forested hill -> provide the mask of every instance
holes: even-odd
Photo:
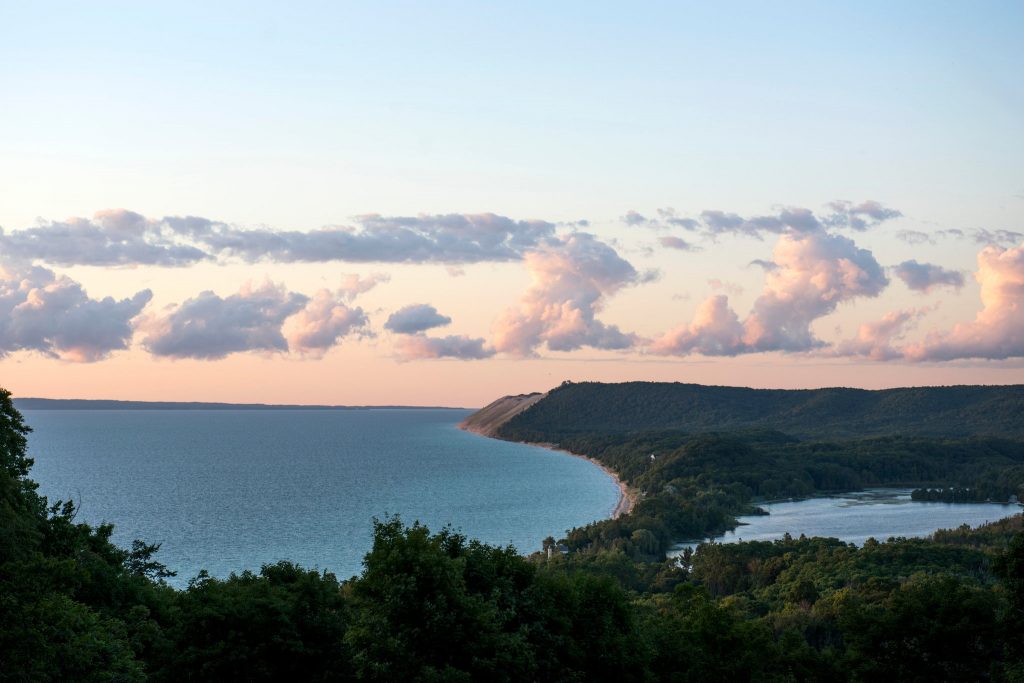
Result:
[[[690,384],[635,382],[614,384],[568,382],[550,391],[545,397],[495,428],[494,436],[525,441],[556,441],[578,434],[618,434],[660,430],[696,432],[772,429],[797,437],[854,438],[893,435],[943,437],[992,436],[1016,439],[1024,438],[1024,385],[925,387],[872,390],[837,388],[802,390],[772,390]]]

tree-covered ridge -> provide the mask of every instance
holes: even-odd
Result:
[[[799,440],[774,431],[690,434],[670,431],[620,435],[595,434],[566,437],[559,445],[571,451],[585,454],[617,472],[640,496],[630,515],[596,522],[568,531],[565,541],[576,552],[591,552],[601,548],[614,548],[637,560],[659,560],[675,542],[705,538],[736,527],[738,515],[758,513],[757,503],[767,500],[888,486],[969,491],[971,501],[1024,499],[1024,442],[992,438],[940,439],[896,436],[851,440]]]
[[[567,383],[550,391],[544,398],[506,422],[497,432],[501,438],[533,442],[560,441],[570,435],[595,433],[618,434],[656,430],[676,430],[692,432],[771,429],[798,437],[854,438],[894,435],[941,437],[991,436],[1024,439],[1024,385],[924,387],[872,391],[846,388],[799,390],[772,390],[673,383],[630,382],[617,384]]]
[[[887,486],[914,487],[916,497],[963,501],[1024,499],[1024,387],[947,387],[874,391],[831,389],[798,391],[745,389],[664,383],[576,384],[566,382],[496,429],[500,438],[549,443],[592,458],[613,470],[641,496],[630,515],[569,530],[564,540],[573,551],[586,554],[612,548],[637,561],[659,560],[675,542],[709,537],[735,527],[738,515],[756,513],[758,501]],[[778,424],[794,431],[778,431]]]

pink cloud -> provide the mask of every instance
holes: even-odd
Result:
[[[922,361],[937,361],[967,358],[1002,359],[1024,356],[1024,243],[1011,249],[990,245],[977,254],[978,268],[975,277],[981,288],[982,309],[972,322],[956,324],[948,333],[932,333],[921,343],[908,346],[904,352],[908,359]]]
[[[368,322],[367,316],[361,307],[349,307],[343,302],[349,298],[349,293],[344,287],[336,293],[323,288],[315,293],[302,310],[287,318],[282,325],[282,333],[287,343],[289,350],[316,357],[322,356],[326,351],[340,343],[341,339],[365,328]]]
[[[400,360],[419,360],[428,359],[451,358],[462,360],[472,360],[488,358],[494,355],[495,350],[486,344],[485,340],[481,338],[472,338],[461,335],[453,335],[442,337],[431,337],[424,334],[414,334],[400,336],[396,342],[396,349]]]
[[[822,232],[793,232],[782,235],[773,252],[774,268],[766,273],[765,288],[744,324],[744,344],[759,351],[804,351],[822,345],[811,333],[810,326],[813,321],[834,311],[839,303],[859,297],[875,297],[889,284],[883,270],[870,251],[859,248],[847,237]]]
[[[390,281],[390,275],[383,273],[371,273],[369,276],[363,277],[358,274],[343,274],[339,292],[346,300],[351,301],[356,297],[373,289],[378,285],[386,283]]]
[[[743,347],[743,327],[736,314],[729,306],[727,295],[713,295],[700,304],[691,323],[682,325],[670,331],[655,341],[650,350],[655,353],[663,355],[683,355],[691,353],[699,353],[705,355],[733,355],[740,352]]]
[[[834,311],[840,303],[856,298],[877,296],[888,283],[883,270],[870,251],[860,248],[849,238],[819,230],[802,231],[793,229],[781,235],[774,249],[771,267],[766,269],[765,285],[751,312],[741,325],[735,312],[728,308],[728,299],[722,295],[713,296],[702,304],[692,322],[674,329],[653,344],[652,351],[663,354],[684,354],[696,352],[712,355],[725,355],[769,351],[808,351],[825,345],[813,336],[810,326],[814,321]]]
[[[603,349],[622,349],[631,347],[636,340],[635,336],[596,319],[606,300],[624,287],[638,282],[642,279],[633,266],[619,256],[613,248],[586,233],[574,233],[525,253],[524,262],[532,278],[532,283],[521,299],[518,306],[509,310],[496,321],[493,330],[494,347],[499,351],[522,356],[533,354],[538,346],[545,345],[549,350],[568,351],[586,346]]]
[[[856,338],[843,341],[836,345],[829,355],[845,357],[860,357],[882,361],[899,359],[903,356],[902,350],[894,346],[893,342],[900,339],[908,327],[931,309],[925,308],[901,310],[889,312],[881,320],[860,324]]]

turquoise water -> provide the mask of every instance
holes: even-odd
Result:
[[[912,501],[910,497],[911,489],[886,489],[882,488],[796,501],[787,501],[759,505],[770,514],[763,516],[746,516],[739,518],[741,525],[732,531],[712,539],[722,544],[743,541],[763,541],[781,539],[784,534],[829,537],[861,545],[870,537],[883,542],[890,537],[925,537],[942,528],[955,528],[965,524],[975,526],[1020,513],[1021,506],[995,503],[958,504]],[[678,552],[687,547],[695,547],[694,543],[679,544]]]
[[[470,537],[494,544],[513,544],[523,553],[539,550],[542,538],[611,515],[620,493],[611,478],[590,462],[550,450],[485,438],[456,428],[470,410],[387,410],[348,411],[240,410],[183,411],[167,410],[24,410],[27,423],[33,427],[28,449],[36,461],[31,475],[40,485],[40,492],[52,500],[74,498],[79,504],[81,522],[115,522],[114,541],[127,547],[135,537],[164,544],[157,558],[179,573],[172,583],[182,586],[202,568],[219,577],[282,559],[334,572],[342,579],[360,572],[362,558],[371,545],[372,517],[398,513],[408,524],[417,519],[436,530],[449,523]]]

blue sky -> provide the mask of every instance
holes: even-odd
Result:
[[[3,178],[12,195],[3,204],[2,225],[15,228],[38,215],[64,217],[60,205],[92,211],[101,198],[74,195],[73,176],[91,170],[80,182],[120,206],[135,198],[179,213],[193,203],[222,218],[298,226],[320,225],[363,212],[488,211],[597,220],[614,218],[630,207],[736,205],[742,208],[852,196],[910,200],[962,221],[955,203],[992,204],[978,220],[1007,219],[997,206],[1024,192],[1020,160],[1024,152],[1021,31],[1024,9],[1019,3],[741,3],[726,7],[669,3],[623,9],[619,3],[309,4],[286,10],[280,3],[6,3],[3,10],[0,84],[8,102],[1,114],[4,155],[56,173],[62,184],[40,189],[9,167]],[[24,191],[57,207],[15,202]],[[286,206],[293,191],[304,206]]]
[[[8,232],[121,207],[152,218],[193,214],[236,226],[300,231],[353,223],[354,217],[488,213],[561,224],[579,220],[639,271],[660,270],[658,282],[604,294],[599,307],[616,325],[651,337],[691,317],[713,279],[732,282],[740,319],[758,295],[764,274],[745,264],[771,255],[774,239],[705,238],[691,255],[654,247],[662,233],[640,233],[620,220],[630,209],[651,217],[662,207],[692,218],[709,209],[760,216],[788,206],[807,207],[824,215],[831,200],[876,201],[902,214],[885,229],[852,237],[887,267],[912,258],[967,273],[966,284],[928,314],[936,331],[970,319],[981,307],[973,277],[981,242],[947,239],[913,245],[895,238],[898,231],[1024,230],[1024,6],[1020,3],[644,3],[292,3],[0,3],[0,225]],[[465,279],[410,266],[350,265],[341,260],[317,271],[267,262],[183,271],[70,264],[63,269],[94,296],[130,297],[144,285],[154,290],[150,307],[179,304],[209,287],[225,298],[245,281],[267,279],[309,289],[344,272],[388,272],[395,292],[377,303],[382,320],[403,305],[429,303],[464,327],[467,337],[485,338],[498,310],[515,301],[531,275],[520,267],[470,266]],[[858,323],[923,302],[894,294],[864,297],[830,312],[851,333]],[[26,364],[67,369],[67,364],[8,344]],[[472,299],[483,287],[497,303],[483,308]],[[419,373],[405,364],[395,377]]]

